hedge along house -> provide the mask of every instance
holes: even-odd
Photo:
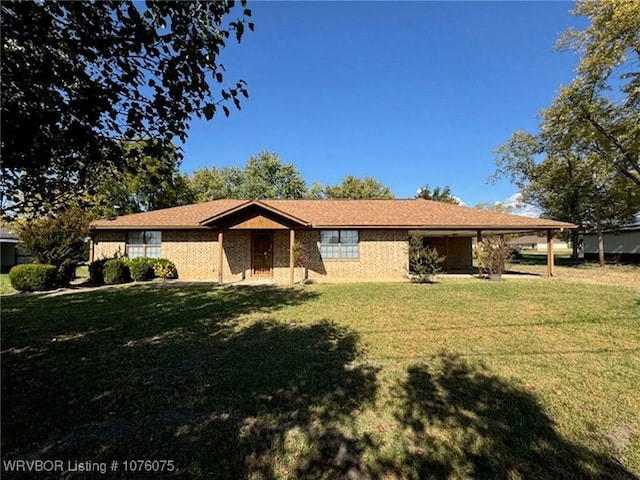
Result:
[[[408,241],[411,234],[416,233],[446,257],[443,267],[447,273],[472,273],[472,238],[481,240],[483,235],[538,231],[546,231],[548,240],[548,274],[553,275],[553,232],[576,226],[568,223],[493,212],[420,199],[400,200],[235,200],[226,199],[123,216],[108,220],[99,220],[92,223],[91,260],[121,255],[131,257],[142,256],[167,258],[175,262],[180,279],[217,281],[221,284],[252,278],[267,278],[279,283],[293,283],[306,277],[313,280],[406,280],[409,268]],[[297,268],[294,259],[295,244],[301,245],[307,253],[306,269]]]

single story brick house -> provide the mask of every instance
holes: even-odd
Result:
[[[246,200],[225,199],[182,206],[94,221],[91,226],[91,260],[118,255],[132,257],[140,256],[168,258],[174,262],[181,280],[211,280],[223,283],[265,277],[279,283],[292,283],[302,280],[302,274],[313,280],[400,280],[408,277],[408,238],[413,233],[417,233],[446,257],[443,267],[448,272],[472,273],[472,239],[488,234],[539,231],[547,231],[551,252],[553,232],[576,226],[568,223],[494,212],[420,199],[396,200]],[[298,268],[294,262],[294,247],[297,243],[302,245],[308,254],[306,269]],[[554,274],[551,254],[549,275]]]

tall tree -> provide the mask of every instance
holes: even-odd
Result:
[[[540,209],[545,217],[571,222],[579,225],[579,229],[571,231],[574,258],[577,258],[578,235],[582,231],[595,229],[599,237],[601,263],[605,263],[602,239],[603,229],[613,228],[628,221],[640,208],[640,191],[632,186],[632,182],[609,165],[601,162],[598,153],[598,146],[592,143],[593,137],[582,143],[576,142],[576,136],[568,143],[559,142],[561,135],[550,135],[549,124],[542,123],[546,134],[536,136],[517,131],[507,143],[496,151],[497,170],[492,179],[507,177],[520,189],[522,201],[534,205]]]
[[[244,179],[244,172],[240,169],[236,167],[216,168],[218,167],[205,167],[194,171],[192,175],[187,176],[187,184],[193,198],[193,202],[202,202],[226,198],[242,198],[240,191],[241,186]]]
[[[428,184],[418,190],[415,198],[420,198],[429,200],[460,205],[460,200],[453,195],[449,186],[446,186],[441,189],[440,187],[435,187],[432,191],[430,188]]]
[[[570,85],[561,87],[558,96],[541,115],[540,132],[535,135],[518,132],[497,151],[497,176],[508,176],[521,190],[525,200],[540,207],[544,215],[579,223],[581,229],[594,229],[598,234],[600,263],[604,265],[603,230],[626,222],[640,207],[640,74],[638,68],[640,57],[640,10],[634,0],[583,0],[578,2],[574,14],[586,16],[592,21],[583,31],[569,30],[560,40],[559,47],[574,49],[581,56],[576,76]],[[573,232],[574,256],[577,243],[577,232]]]
[[[307,190],[305,194],[305,198],[312,199],[321,199],[326,198],[324,191],[326,187],[319,182],[314,182]]]
[[[506,204],[502,202],[496,202],[492,203],[488,202],[480,202],[475,205],[474,208],[485,210],[492,211],[499,213],[512,213],[515,209],[513,205]]]
[[[636,0],[579,0],[573,14],[589,17],[591,24],[581,31],[569,29],[559,42],[559,47],[575,50],[580,56],[576,77],[569,86],[563,87],[546,114],[548,122],[553,117],[566,126],[579,126],[598,138],[599,147],[607,154],[598,156],[597,161],[608,165],[640,188],[640,9]]]
[[[389,188],[373,178],[369,176],[363,178],[359,178],[348,174],[343,180],[342,183],[324,188],[324,195],[326,198],[343,199],[391,199],[395,197]]]
[[[291,163],[283,164],[278,154],[264,151],[256,156],[251,156],[244,168],[244,181],[241,188],[242,197],[251,199],[268,198],[303,198],[307,190],[306,183],[295,166]]]
[[[240,98],[249,97],[243,80],[230,85],[224,83],[223,68],[217,58],[231,35],[240,43],[246,27],[254,29],[243,0],[238,11],[231,0],[208,2],[173,2],[91,1],[75,2],[3,1],[1,7],[2,54],[1,74],[2,152],[2,206],[5,213],[43,210],[45,206],[65,203],[68,197],[82,191],[97,165],[105,165],[123,170],[145,156],[159,156],[175,139],[186,140],[189,119],[195,116],[210,119],[221,109],[228,116],[227,101],[240,108]],[[141,149],[123,146],[149,138]],[[224,86],[219,94],[213,90],[216,83]]]
[[[179,163],[175,148],[169,148],[162,157],[148,156],[143,156],[135,166],[123,172],[113,167],[97,167],[90,182],[92,186],[82,198],[80,204],[88,209],[97,217],[107,217],[153,210],[175,206],[193,202],[193,197],[188,187],[186,177],[178,172]]]
[[[199,202],[225,198],[259,199],[268,198],[303,198],[307,191],[306,183],[295,166],[290,163],[283,163],[278,154],[264,151],[255,156],[251,156],[243,168],[231,167],[222,168],[208,167],[196,171],[189,177],[188,186],[194,199]]]

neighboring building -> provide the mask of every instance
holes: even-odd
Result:
[[[303,246],[308,255],[306,274],[308,278],[333,280],[352,279],[401,280],[408,276],[408,240],[411,233],[419,233],[446,258],[444,268],[449,272],[472,272],[472,239],[491,233],[499,234],[545,230],[549,232],[576,227],[568,223],[493,212],[420,199],[402,200],[237,200],[226,199],[123,216],[110,220],[100,220],[92,223],[91,259],[107,258],[115,255],[161,257],[171,259],[176,265],[180,278],[192,280],[216,280],[220,283],[238,281],[253,277],[265,277],[281,283],[301,281],[301,270],[294,263],[293,246],[297,243]]]
[[[527,235],[508,240],[507,244],[518,250],[530,250],[542,252],[546,252],[547,248],[547,240],[545,236]],[[554,249],[561,249],[565,250],[569,248],[569,246],[566,241],[554,238],[553,243]]]
[[[630,224],[624,226],[615,231],[607,231],[603,235],[605,259],[612,262],[635,263],[640,264],[640,213],[638,213]],[[597,234],[593,233],[588,233],[584,235],[584,256],[585,260],[599,260],[598,249]]]
[[[9,227],[0,227],[0,244],[1,262],[0,266],[2,272],[6,272],[12,267],[17,264],[30,262],[30,257],[19,247],[20,241],[19,236]]]

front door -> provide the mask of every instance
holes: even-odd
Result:
[[[253,237],[252,256],[252,275],[259,277],[272,277],[273,255],[273,233],[254,233]]]

